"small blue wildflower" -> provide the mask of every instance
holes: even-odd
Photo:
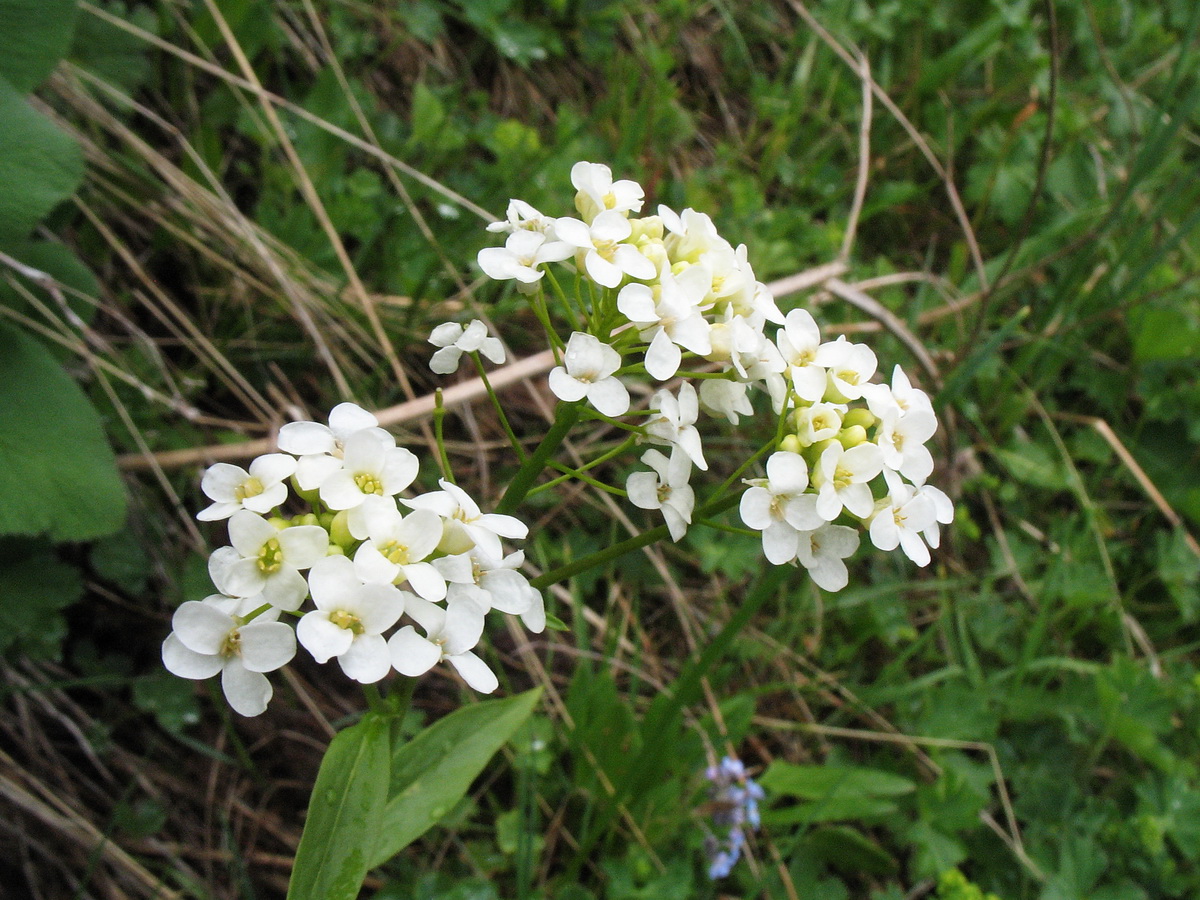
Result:
[[[758,803],[764,796],[762,788],[746,775],[744,764],[739,760],[725,756],[719,764],[706,768],[705,776],[712,784],[710,791],[711,801],[708,807],[711,811],[713,826],[727,831],[723,840],[710,832],[706,837],[705,846],[710,862],[708,872],[710,879],[714,880],[728,876],[739,859],[746,840],[745,825],[756,831],[761,823]]]

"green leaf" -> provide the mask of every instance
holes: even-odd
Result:
[[[75,191],[83,176],[83,159],[81,150],[73,139],[50,120],[36,111],[20,93],[5,80],[0,79],[0,121],[5,125],[0,131],[0,245],[22,240],[46,214]]]
[[[771,810],[762,813],[762,821],[769,826],[777,826],[824,823],[872,818],[888,815],[897,811],[898,807],[895,803],[881,798],[864,795],[841,794],[784,808]]]
[[[772,793],[811,799],[824,799],[835,793],[846,795],[862,795],[876,797],[899,796],[913,792],[917,786],[912,780],[889,772],[863,767],[847,766],[843,767],[831,766],[795,765],[776,759],[758,781],[764,788]]]
[[[448,812],[465,795],[471,784],[498,749],[506,743],[532,712],[541,696],[540,688],[510,698],[486,701],[453,712],[396,749],[391,766],[391,785],[379,832],[380,840],[370,861],[372,867],[383,863],[419,837]]]
[[[390,741],[390,722],[377,716],[369,716],[358,724],[342,731],[331,742],[319,769],[288,889],[287,900],[355,900],[371,865],[376,843],[380,837],[389,773]]]
[[[67,626],[59,611],[81,598],[84,582],[75,568],[59,560],[50,549],[39,542],[9,539],[0,541],[0,653],[14,650],[31,659],[59,659]]]
[[[65,288],[62,293],[68,307],[85,323],[91,323],[96,310],[95,304],[79,297],[96,298],[101,290],[93,272],[65,245],[48,241],[28,241],[4,248],[4,252],[26,266],[48,275]],[[0,303],[40,321],[42,317],[23,296],[7,283],[0,283]],[[25,288],[53,311],[60,313],[59,305],[48,292],[33,281],[19,278]]]
[[[28,93],[48,76],[69,46],[76,15],[76,0],[0,0],[0,44],[4,49],[0,56],[0,75],[21,93]]]
[[[40,344],[15,329],[0,324],[0,407],[4,412],[4,424],[0,431],[0,534],[47,535],[57,541],[88,541],[117,531],[125,523],[126,497],[112,452],[104,436],[100,418],[84,394]]]

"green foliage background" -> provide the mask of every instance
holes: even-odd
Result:
[[[957,500],[957,521],[928,571],[863,551],[847,591],[822,596],[799,576],[764,584],[755,540],[700,530],[664,552],[671,585],[640,555],[575,580],[549,602],[568,628],[527,654],[499,629],[492,635],[506,695],[541,682],[547,699],[464,802],[369,882],[370,896],[461,898],[905,897],[1136,900],[1200,895],[1200,550],[1200,303],[1197,299],[1200,13],[1191,0],[832,1],[810,6],[817,25],[862,55],[903,121],[876,96],[871,117],[868,188],[847,275],[916,333],[940,369],[938,478]],[[434,323],[486,310],[519,356],[537,350],[517,296],[475,279],[474,254],[489,242],[473,206],[497,215],[514,194],[553,215],[568,210],[570,164],[588,158],[643,182],[655,202],[707,211],[768,281],[835,260],[844,239],[860,158],[862,81],[790,2],[223,0],[211,2],[0,0],[0,200],[0,648],[5,654],[3,827],[25,850],[0,863],[0,881],[58,894],[280,897],[328,725],[348,724],[361,703],[342,681],[300,661],[262,720],[235,721],[203,690],[160,673],[157,651],[177,603],[206,596],[197,473],[204,459],[148,466],[131,456],[263,438],[294,414],[317,415],[348,395],[375,409],[390,405],[433,390],[424,340]],[[702,767],[732,747],[770,791],[753,858],[719,886],[705,879]],[[529,556],[546,569],[625,536],[596,505],[543,495],[545,517]],[[486,494],[507,481],[514,462],[487,448],[493,422],[453,420],[450,450]],[[821,292],[789,299],[913,370],[905,345],[861,313]],[[411,730],[461,704],[449,681],[423,684]],[[544,428],[534,405],[513,391],[511,417],[524,434]],[[764,605],[726,646],[717,636],[747,603]],[[961,193],[969,234],[921,143]],[[44,829],[43,806],[88,825]]]

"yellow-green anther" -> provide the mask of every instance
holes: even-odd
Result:
[[[283,553],[278,539],[272,538],[264,543],[260,551],[257,566],[264,575],[271,575],[281,570],[283,561]]]
[[[361,473],[356,475],[352,478],[362,493],[367,494],[383,495],[383,486],[377,476],[369,473]]]
[[[343,610],[339,610],[330,614],[329,621],[333,624],[341,628],[347,629],[356,635],[360,635],[364,633],[364,628],[359,617]]]
[[[257,496],[263,493],[264,487],[260,479],[256,477],[252,477],[235,487],[234,494],[236,500],[240,501]]]
[[[397,565],[405,565],[409,562],[407,546],[400,544],[394,540],[388,542],[379,548],[379,552],[389,561]]]
[[[219,652],[221,656],[228,657],[240,655],[241,641],[240,631],[236,628],[228,632],[221,644]]]

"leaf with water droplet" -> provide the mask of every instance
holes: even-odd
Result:
[[[389,779],[390,747],[390,723],[385,719],[370,715],[357,724],[340,732],[332,741],[320,766],[287,894],[288,900],[355,900],[368,870],[380,829]]]

